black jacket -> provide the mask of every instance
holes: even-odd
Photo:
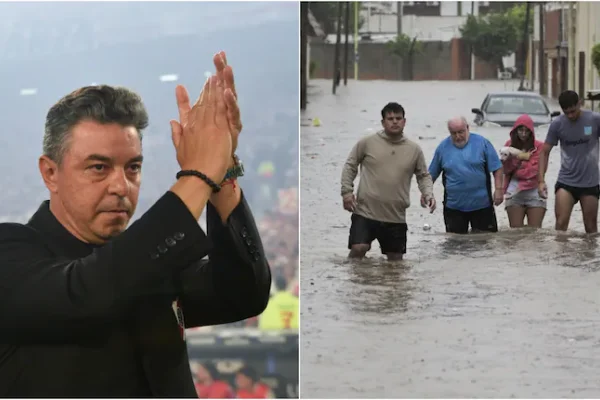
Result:
[[[212,204],[207,205],[207,236],[181,200],[173,192],[168,192],[124,232],[103,246],[96,246],[80,242],[62,226],[49,210],[49,202],[44,202],[26,225],[11,223],[0,224],[0,397],[197,397],[192,380],[186,346],[172,304],[178,298],[182,308],[186,328],[233,322],[260,314],[268,303],[271,273],[253,217],[244,197],[224,225]]]

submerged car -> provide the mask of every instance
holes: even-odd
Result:
[[[489,93],[485,98],[480,108],[474,108],[470,111],[475,114],[474,122],[477,126],[481,126],[487,123],[504,127],[512,127],[519,116],[523,114],[528,114],[532,119],[535,126],[550,124],[553,118],[560,115],[560,111],[551,111],[543,97],[537,93],[516,91],[514,92],[505,92]]]

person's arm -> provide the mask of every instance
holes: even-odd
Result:
[[[496,190],[502,191],[503,190],[504,178],[504,173],[502,168],[500,168],[493,172],[495,189]]]
[[[442,172],[442,161],[440,148],[440,144],[436,149],[428,170],[432,180],[432,186]]]
[[[547,133],[545,141],[541,149],[538,166],[538,183],[545,183],[545,176],[548,166],[548,161],[552,148],[558,144],[559,138],[557,120],[556,120],[551,123]]]
[[[157,295],[165,298],[166,304],[175,299],[178,291],[174,279],[179,271],[208,254],[211,243],[197,222],[196,215],[210,196],[210,188],[199,179],[186,180],[181,179],[175,189],[185,197],[180,197],[171,191],[162,196],[153,206],[124,232],[104,245],[95,249],[89,256],[70,260],[53,253],[41,234],[28,226],[17,224],[0,224],[0,336],[0,343],[72,343],[87,340],[91,337],[99,337],[127,318],[129,313],[146,299]]]
[[[242,193],[240,201],[224,223],[216,208],[210,202],[207,208],[207,232],[213,248],[209,251],[209,259],[194,263],[180,273],[179,279],[182,289],[181,304],[183,309],[186,328],[235,322],[258,315],[263,312],[268,303],[271,284],[271,272],[252,213]]]
[[[358,168],[362,161],[364,157],[364,139],[357,142],[350,152],[348,157],[344,165],[341,178],[341,193],[342,197],[343,197],[354,192],[354,180],[356,179],[358,172]]]
[[[236,179],[223,185],[218,193],[213,193],[210,198],[210,202],[214,207],[220,216],[222,221],[225,222],[231,213],[238,205],[241,199],[241,190]],[[235,164],[233,157],[227,169],[233,168]]]
[[[503,186],[504,172],[502,163],[493,145],[489,140],[485,139],[485,156],[489,171],[493,172],[495,190],[503,190]]]
[[[417,158],[415,166],[415,175],[418,185],[418,187],[422,195],[428,198],[433,198],[433,181],[431,176],[428,170],[424,155],[422,150],[419,145],[417,148]]]

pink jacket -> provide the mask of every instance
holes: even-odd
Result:
[[[517,119],[509,135],[520,126],[525,126],[532,132],[534,140],[534,148],[531,152],[529,161],[522,161],[513,156],[510,157],[503,162],[504,180],[504,193],[506,193],[509,183],[513,178],[518,180],[518,191],[534,189],[538,187],[538,181],[537,176],[539,168],[539,158],[543,142],[539,141],[535,139],[534,125],[530,116],[524,114]],[[511,145],[511,138],[505,144],[506,147]]]

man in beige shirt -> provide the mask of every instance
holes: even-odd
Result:
[[[437,205],[432,193],[433,185],[422,150],[418,144],[406,138],[403,131],[406,123],[404,107],[397,103],[389,103],[381,110],[383,130],[363,138],[353,147],[344,166],[341,181],[341,191],[344,209],[352,213],[349,240],[350,258],[362,258],[371,247],[372,240],[378,239],[382,252],[390,260],[401,260],[406,251],[407,235],[406,210],[410,205],[410,188],[412,177],[416,177],[421,194],[421,207],[428,207],[432,213]],[[354,194],[354,181],[357,175],[360,164],[360,178],[357,194]]]

